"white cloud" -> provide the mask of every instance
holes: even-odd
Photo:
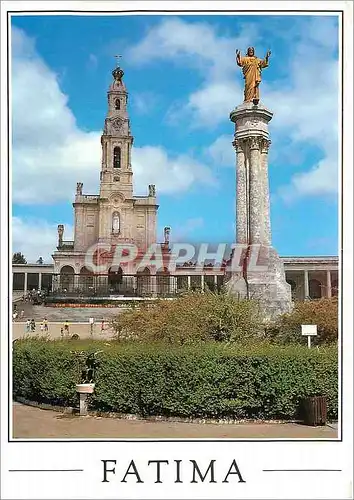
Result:
[[[181,155],[175,157],[169,156],[163,148],[156,146],[147,146],[139,148],[134,148],[133,155],[134,171],[136,180],[135,187],[136,191],[140,193],[145,193],[149,183],[155,183],[157,188],[158,193],[171,193],[184,191],[190,188],[193,184],[198,182],[210,184],[215,183],[212,173],[199,162],[187,156]]]
[[[279,189],[279,193],[285,201],[291,202],[299,196],[304,196],[323,195],[332,196],[337,193],[338,183],[338,173],[336,168],[337,160],[335,154],[329,154],[326,158],[320,161],[309,171],[296,174],[293,176],[290,184],[282,187]]]
[[[38,218],[23,218],[14,216],[12,219],[12,251],[23,253],[28,263],[35,263],[41,255],[45,263],[52,263],[51,255],[55,249],[57,244],[57,225],[49,223],[46,220]],[[64,239],[69,240],[73,239],[73,227],[67,224],[65,227]]]
[[[194,234],[195,230],[204,226],[204,219],[201,217],[191,218],[186,220],[176,228],[177,229],[172,228],[171,233],[171,242],[181,242],[189,238]]]
[[[176,107],[172,105],[173,112],[168,113],[173,116],[173,122],[179,123],[183,119],[188,117],[192,127],[215,126],[222,122],[229,113],[237,104],[237,96],[242,95],[242,82],[235,75],[235,48],[249,45],[252,40],[253,46],[258,39],[258,34],[253,25],[245,23],[237,36],[218,35],[217,29],[205,22],[189,22],[176,18],[165,18],[161,23],[151,29],[143,40],[128,50],[129,63],[142,65],[150,63],[154,59],[168,60],[172,63],[187,65],[197,69],[204,80],[201,88],[189,95],[184,105]]]
[[[209,158],[211,158],[214,164],[218,167],[235,167],[236,158],[234,149],[232,146],[233,136],[223,135],[217,138],[209,147],[204,150],[204,155]]]
[[[156,106],[157,102],[157,97],[151,92],[142,92],[140,93],[134,93],[131,98],[132,104],[136,113],[143,115],[147,114]]]
[[[236,100],[234,96],[241,95],[241,85],[233,81],[224,80],[226,81],[217,81],[207,84],[193,93],[188,98],[188,102],[184,111],[192,116],[191,123],[191,127],[195,128],[206,127],[215,127],[226,120],[231,110],[236,107]]]
[[[336,52],[338,34],[335,18],[322,16],[295,19],[291,28],[285,30],[281,23],[281,19],[269,17],[266,25],[260,29],[251,24],[244,25],[236,37],[219,34],[217,28],[206,23],[196,23],[168,17],[150,30],[144,39],[130,50],[131,62],[148,64],[155,59],[166,59],[175,63],[188,64],[197,69],[202,78],[201,86],[188,96],[183,105],[173,106],[173,122],[178,123],[177,117],[184,119],[188,118],[191,127],[214,127],[226,120],[230,110],[242,101],[243,80],[235,62],[235,47],[243,48],[250,44],[255,45],[265,36],[259,31],[272,32],[272,24],[277,25],[276,33],[279,43],[283,40],[283,47],[289,47],[288,56],[282,63],[287,76],[280,81],[268,83],[265,76],[262,84],[261,99],[276,113],[271,123],[273,147],[277,147],[276,155],[278,160],[282,157],[281,144],[285,139],[289,144],[283,157],[295,157],[304,146],[314,146],[322,152],[322,159],[310,166],[307,172],[298,172],[281,191],[284,196],[294,198],[305,195],[337,194],[337,126],[338,64]],[[209,151],[220,159],[221,149],[224,139],[217,139]]]
[[[242,30],[237,36],[233,37],[218,34],[216,29],[207,22],[187,22],[181,19],[173,17],[165,17],[162,22],[152,28],[138,44],[130,48],[127,55],[130,62],[141,65],[150,63],[154,59],[168,59],[172,61],[180,61],[184,64],[190,64],[193,68],[197,67],[203,75],[207,72],[209,79],[217,78],[220,74],[231,73],[235,64],[235,47],[244,46],[257,38],[257,33],[253,26],[245,23]]]
[[[275,114],[272,123],[274,132],[280,137],[285,136],[292,141],[291,148],[295,151],[309,145],[317,147],[321,152],[322,158],[311,166],[308,171],[296,173],[288,186],[281,188],[281,193],[288,199],[292,199],[302,196],[337,194],[338,186],[338,63],[333,54],[333,46],[336,39],[336,31],[330,19],[319,20],[311,19],[309,30],[302,33],[301,41],[297,45],[293,53],[289,70],[290,76],[285,82],[277,82],[272,87],[266,86],[267,101],[271,102]]]
[[[68,98],[62,92],[58,83],[58,75],[51,71],[35,51],[34,42],[21,30],[14,28],[12,34],[12,118],[13,141],[12,158],[13,202],[21,204],[46,204],[66,200],[73,200],[76,182],[83,182],[85,193],[97,193],[101,160],[100,131],[85,132],[78,127],[74,116],[68,105]],[[135,176],[134,181],[138,194],[145,193],[149,183],[155,183],[159,193],[170,193],[188,189],[195,182],[210,182],[211,174],[207,167],[188,157],[171,157],[159,146],[146,146],[133,149],[133,169]]]

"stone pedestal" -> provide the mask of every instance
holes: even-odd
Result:
[[[292,306],[291,297],[291,287],[286,281],[283,263],[276,251],[271,245],[271,233],[269,195],[268,164],[268,152],[270,144],[268,126],[273,114],[261,104],[244,103],[231,112],[230,119],[235,125],[234,145],[236,152],[236,243],[245,247],[240,264],[243,270],[232,274],[227,286],[230,292],[240,296],[258,300],[266,318],[271,319],[280,314],[290,311]]]
[[[85,383],[83,384],[77,384],[76,386],[76,390],[79,395],[79,408],[80,416],[86,416],[88,413],[88,396],[94,392],[95,383]]]

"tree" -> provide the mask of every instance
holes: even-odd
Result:
[[[38,257],[40,258],[36,261],[37,264],[42,265],[44,262],[42,257]]]
[[[15,252],[13,255],[12,259],[12,263],[15,264],[27,264],[27,261],[23,254],[20,252]]]

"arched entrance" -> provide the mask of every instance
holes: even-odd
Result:
[[[320,281],[315,279],[311,279],[309,282],[309,294],[311,299],[320,299],[322,296],[322,292],[321,290],[322,286]]]
[[[74,284],[75,272],[73,267],[68,265],[66,265],[61,268],[60,273],[60,291],[64,293],[71,292],[75,291],[74,290]]]
[[[215,280],[214,275],[205,275],[204,278],[204,290],[207,291],[215,292],[217,288],[215,282]]]
[[[120,293],[121,291],[123,280],[123,271],[121,267],[111,267],[108,272],[108,284],[109,292],[112,293]]]
[[[167,296],[169,295],[171,291],[170,282],[170,275],[169,271],[165,268],[162,269],[156,272],[156,285],[157,295],[160,296]]]
[[[85,267],[82,267],[80,271],[79,282],[79,288],[81,292],[86,294],[88,293],[90,294],[94,292],[94,281],[93,272],[84,266]]]
[[[149,268],[145,268],[137,271],[137,295],[140,296],[146,296],[152,294],[151,277]]]

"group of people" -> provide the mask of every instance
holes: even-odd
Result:
[[[63,326],[60,331],[62,339],[64,336],[67,337],[69,336],[69,323],[67,319],[64,324],[64,328]]]
[[[42,290],[38,290],[34,289],[31,291],[29,291],[24,294],[23,299],[24,302],[31,302],[32,304],[39,305],[45,303],[45,300],[48,294],[48,291]]]
[[[36,333],[36,323],[34,319],[27,319],[25,323],[25,333]],[[63,326],[60,330],[61,338],[65,338],[69,337],[70,333],[69,321],[67,319]],[[48,321],[45,317],[40,323],[40,332],[44,334],[49,332]],[[14,305],[13,314],[13,318],[14,320],[19,318],[24,320],[24,310],[21,310],[19,314],[16,305]],[[106,326],[105,321],[102,319],[100,326],[101,333],[104,333]],[[89,322],[92,336],[94,328],[94,321],[91,317]]]
[[[21,319],[21,321],[24,317],[24,310],[21,310],[20,313],[18,312],[16,304],[15,304],[13,308],[13,320]]]
[[[26,333],[34,333],[36,330],[36,324],[34,319],[27,319],[25,326]],[[40,331],[43,333],[47,333],[48,331],[48,322],[46,318],[44,318],[42,322],[40,324]]]

